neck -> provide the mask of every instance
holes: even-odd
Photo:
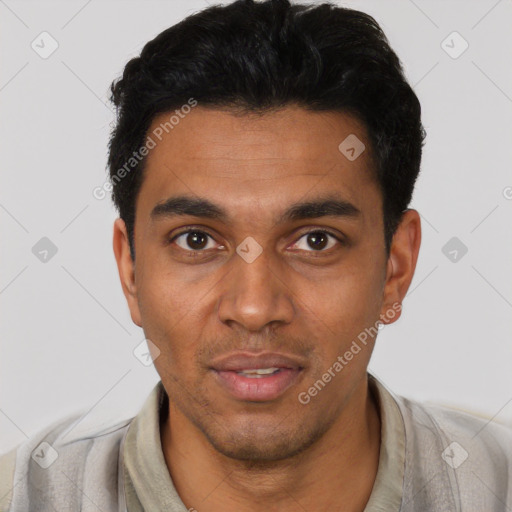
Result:
[[[377,472],[380,448],[380,421],[377,404],[368,387],[368,379],[363,379],[350,401],[324,436],[302,453],[286,460],[262,464],[231,459],[216,451],[202,434],[171,403],[167,419],[160,429],[165,460],[175,487],[182,500],[190,510],[198,509],[202,512],[224,511],[253,512],[277,510],[285,512],[300,509],[321,511],[342,509],[347,512],[362,512],[370,496]]]

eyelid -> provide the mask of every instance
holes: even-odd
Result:
[[[179,228],[177,232],[173,233],[172,237],[169,236],[167,237],[170,242],[174,241],[176,238],[182,235],[187,233],[196,231],[198,232],[202,232],[215,239],[215,237],[211,234],[207,228],[200,226],[196,226],[192,225],[190,226],[185,226],[181,228]]]
[[[314,228],[310,228],[306,231],[301,234],[301,237],[308,234],[317,232],[321,232],[326,233],[341,241],[343,241],[343,239],[342,235],[337,233],[329,228],[323,227],[312,227]]]

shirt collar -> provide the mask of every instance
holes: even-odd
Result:
[[[122,449],[124,462],[124,478],[126,507],[128,512],[141,512],[153,510],[165,510],[171,512],[186,512],[187,510],[180,498],[174,486],[165,461],[161,445],[160,430],[161,421],[165,418],[168,405],[168,398],[161,380],[154,387],[140,411],[129,426]]]
[[[161,445],[160,428],[162,420],[166,417],[168,409],[168,399],[161,380],[155,386],[138,414],[131,422],[121,448],[123,462],[122,467],[124,477],[125,499],[128,512],[142,512],[146,510],[167,510],[171,512],[183,512],[187,511],[174,486],[165,461]],[[405,460],[405,429],[403,419],[395,399],[390,391],[375,377],[368,373],[369,390],[377,400],[381,422],[381,440],[378,469],[372,492],[364,512],[398,512],[401,507]]]
[[[381,440],[378,469],[375,482],[368,502],[363,512],[395,512],[400,510],[402,500],[405,465],[405,430],[404,421],[396,400],[388,389],[374,376],[368,373],[368,379],[369,389],[377,401],[378,405],[381,423]]]

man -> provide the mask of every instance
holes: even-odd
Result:
[[[119,117],[110,142],[109,164],[113,199],[121,215],[114,225],[113,245],[122,286],[134,324],[143,328],[160,379],[138,416],[87,436],[71,435],[75,417],[57,422],[5,456],[0,461],[0,510],[211,511],[498,511],[512,510],[512,431],[504,426],[440,407],[429,407],[394,395],[366,371],[380,326],[397,320],[415,269],[421,238],[419,213],[408,207],[419,170],[424,137],[419,102],[405,79],[398,59],[375,20],[364,13],[331,5],[292,6],[285,0],[257,2],[240,0],[224,7],[211,7],[162,32],[126,65],[122,78],[111,86]]]

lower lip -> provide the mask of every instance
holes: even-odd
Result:
[[[241,400],[260,402],[273,400],[277,398],[298,381],[301,370],[297,369],[281,368],[279,372],[270,375],[259,377],[247,377],[234,371],[220,371],[214,370],[214,373],[217,377],[221,385],[234,397]]]

